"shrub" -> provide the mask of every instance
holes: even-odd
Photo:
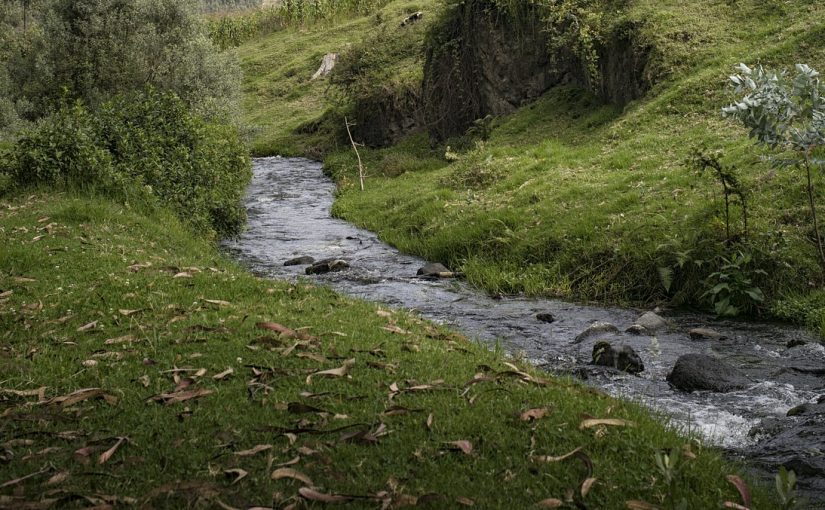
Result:
[[[137,194],[146,200],[159,202],[169,207],[198,231],[225,236],[237,234],[245,221],[245,212],[240,202],[251,175],[249,156],[234,127],[207,121],[197,115],[176,95],[150,89],[144,92],[120,95],[102,105],[96,114],[92,114],[80,103],[64,106],[55,114],[37,124],[35,128],[24,133],[12,150],[7,169],[20,186],[44,183],[103,192],[120,199]]]

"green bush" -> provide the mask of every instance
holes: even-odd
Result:
[[[24,133],[11,151],[6,170],[12,175],[16,183],[24,186],[42,183],[103,192],[119,199],[138,196],[142,199],[168,206],[197,230],[211,235],[230,236],[238,233],[245,222],[245,212],[240,201],[251,175],[250,160],[235,128],[228,125],[211,123],[198,116],[176,95],[150,90],[144,92],[121,95],[105,103],[93,115],[80,103],[62,107],[57,113],[38,123],[36,127]]]

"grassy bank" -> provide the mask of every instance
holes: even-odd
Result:
[[[811,2],[632,2],[621,14],[639,29],[639,37],[650,49],[648,70],[656,76],[656,84],[644,98],[622,108],[600,102],[586,91],[562,86],[509,116],[494,118],[483,140],[477,133],[432,148],[426,136],[418,134],[389,149],[363,150],[368,176],[366,193],[356,188],[357,163],[349,147],[320,142],[328,133],[305,134],[295,127],[321,116],[332,104],[319,93],[325,85],[307,80],[322,55],[366,38],[374,19],[357,19],[337,29],[281,32],[239,48],[245,66],[248,121],[262,126],[255,148],[260,153],[325,155],[327,167],[343,187],[334,212],[375,232],[403,250],[446,263],[489,292],[551,295],[586,301],[686,304],[712,308],[714,296],[704,295],[725,277],[739,282],[734,298],[741,310],[792,320],[825,331],[822,283],[804,191],[804,174],[792,168],[772,169],[741,128],[721,118],[719,109],[732,99],[725,80],[739,61],[788,68],[798,61],[825,68],[825,10]],[[747,192],[748,232],[742,228],[742,213],[734,204],[731,220],[734,241],[727,243],[720,183],[687,163],[695,148],[720,153],[722,163],[735,171]],[[720,269],[742,253],[747,261],[719,273]],[[750,290],[759,289],[767,296],[761,303],[749,297]],[[288,91],[288,101],[275,100],[271,90]],[[823,196],[821,175],[816,176],[819,201]],[[278,67],[262,65],[280,58]],[[403,3],[388,6],[404,12]],[[397,65],[407,73],[409,61]]]
[[[307,282],[293,284],[263,280],[248,274],[190,233],[169,213],[140,214],[107,201],[60,194],[37,193],[0,202],[0,341],[0,438],[0,508],[139,504],[158,508],[284,506],[343,495],[356,507],[374,508],[386,500],[393,506],[450,507],[472,501],[480,508],[526,507],[548,498],[571,498],[594,508],[624,508],[627,499],[667,505],[685,498],[689,508],[711,508],[738,497],[724,477],[734,470],[715,453],[666,429],[643,409],[562,380],[547,380],[532,369],[510,365],[505,357],[407,314],[347,299]],[[656,466],[655,455],[675,449],[686,451],[671,483]],[[773,507],[757,489],[753,508]],[[559,456],[578,451],[566,459],[541,459],[536,456]]]

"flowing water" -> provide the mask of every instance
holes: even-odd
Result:
[[[800,477],[800,490],[817,505],[825,502],[825,404],[814,405],[825,390],[825,348],[804,331],[784,325],[736,321],[720,321],[706,315],[662,312],[672,327],[654,337],[616,333],[612,340],[632,346],[644,360],[645,370],[639,376],[594,369],[589,363],[594,340],[573,344],[573,338],[595,321],[610,322],[623,331],[644,311],[581,305],[554,300],[512,297],[497,299],[454,279],[430,280],[414,276],[425,261],[402,253],[381,242],[376,235],[329,216],[336,185],[323,175],[320,164],[308,160],[277,158],[256,159],[253,178],[246,200],[249,217],[248,229],[239,239],[224,243],[230,252],[257,273],[276,278],[294,279],[304,274],[304,266],[283,266],[285,259],[307,255],[316,259],[337,258],[349,261],[350,269],[308,277],[348,295],[384,303],[393,307],[416,310],[425,317],[451,326],[469,336],[491,342],[500,340],[507,351],[521,354],[548,371],[575,374],[616,396],[639,401],[671,417],[671,422],[726,450],[731,456],[748,460],[760,476],[773,476],[780,464],[794,469]],[[740,368],[753,383],[746,389],[723,394],[704,392],[686,393],[673,390],[665,380],[677,357],[689,353],[708,353]],[[709,327],[727,336],[726,340],[692,341],[686,331],[696,327]],[[809,402],[813,412],[791,418],[784,416],[791,408]],[[556,319],[551,324],[537,320],[536,313],[551,313]],[[785,347],[791,339],[807,343],[798,347]]]

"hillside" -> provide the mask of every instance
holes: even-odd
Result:
[[[816,68],[825,66],[825,8],[815,2],[594,2],[615,9],[615,22],[593,21],[594,30],[622,30],[643,53],[640,76],[644,91],[636,100],[611,102],[610,94],[574,76],[512,113],[494,114],[462,135],[436,141],[420,129],[393,146],[362,151],[369,176],[364,194],[352,187],[357,166],[346,141],[331,119],[363,108],[359,91],[333,103],[328,84],[308,81],[324,53],[354,46],[350,53],[368,69],[383,66],[386,79],[374,86],[388,96],[423,79],[426,54],[435,43],[449,47],[479,31],[467,16],[479,2],[441,7],[395,2],[372,18],[361,18],[332,29],[311,27],[274,34],[239,48],[246,74],[247,121],[261,127],[255,143],[256,152],[322,156],[342,187],[335,213],[376,232],[397,247],[464,271],[468,279],[493,293],[543,294],[578,300],[684,304],[706,308],[715,303],[705,292],[727,278],[737,282],[730,297],[741,311],[771,315],[821,327],[822,271],[818,264],[804,189],[804,174],[792,168],[772,169],[741,127],[721,117],[719,110],[734,98],[726,82],[738,62],[788,68],[801,61]],[[718,153],[725,168],[733,168],[746,191],[748,230],[744,232],[741,209],[732,204],[729,241],[722,212],[721,185],[707,172],[700,176],[687,160],[696,149]],[[405,13],[419,9],[425,12],[419,57],[413,60],[388,46],[411,28],[398,26]],[[495,13],[495,23],[534,24],[531,13],[492,2],[478,10]],[[467,24],[452,40],[443,30]],[[757,288],[767,297],[762,303],[748,296]],[[427,95],[421,108],[439,99]]]

